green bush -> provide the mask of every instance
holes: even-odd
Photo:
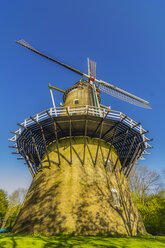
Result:
[[[153,235],[165,235],[165,192],[160,192],[157,194],[153,194],[145,197],[145,200],[143,205],[140,200],[141,199],[135,198],[136,203],[142,218],[147,231],[148,232]]]
[[[7,193],[6,195],[5,191],[0,189],[0,229],[3,223],[4,218],[7,211],[8,206]]]

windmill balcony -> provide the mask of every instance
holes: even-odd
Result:
[[[70,137],[70,141],[74,137],[80,136],[84,138],[89,137],[98,139],[98,144],[102,140],[108,144],[112,144],[118,155],[123,170],[126,176],[135,159],[144,159],[143,155],[148,154],[146,150],[153,147],[147,142],[151,141],[144,134],[148,132],[142,128],[141,124],[136,122],[121,112],[112,110],[107,108],[100,108],[93,106],[84,105],[80,106],[75,106],[51,108],[40,113],[25,119],[23,123],[18,124],[19,128],[17,131],[10,133],[14,133],[14,137],[9,140],[15,144],[9,147],[17,149],[14,153],[22,156],[17,159],[24,159],[33,172],[33,176],[35,175],[40,167],[40,162],[45,153],[49,144],[55,140],[59,140],[65,137]]]

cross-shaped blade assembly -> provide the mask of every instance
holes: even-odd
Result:
[[[84,77],[88,78],[90,81],[94,81],[95,83],[99,84],[100,90],[110,95],[119,99],[141,107],[150,109],[151,108],[148,102],[140,98],[121,89],[111,84],[105,82],[101,80],[97,80],[96,77],[96,62],[92,61],[93,60],[88,59],[88,75],[68,65],[61,62],[42,53],[34,48],[25,41],[24,40],[20,40],[15,42],[40,55],[62,66]]]

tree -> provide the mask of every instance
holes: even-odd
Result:
[[[137,206],[140,212],[147,231],[153,235],[165,235],[165,191],[158,192],[160,193],[150,195],[145,198],[145,203],[144,205],[139,202],[137,202]]]
[[[136,165],[131,172],[129,177],[128,179],[130,187],[130,189],[132,192],[137,206],[142,218],[147,231],[148,232],[154,235],[165,235],[165,190],[163,190],[163,183],[160,176],[157,172],[151,170],[145,167],[139,166]]]
[[[2,228],[7,228],[5,229],[11,230],[15,222],[21,207],[24,199],[26,195],[27,191],[26,189],[16,189],[9,197],[9,202],[8,207],[3,223]]]
[[[144,204],[145,198],[146,197],[151,194],[158,192],[162,187],[161,177],[160,176],[157,172],[150,169],[149,168],[137,165],[132,169],[128,179],[129,183],[129,186],[131,191],[134,195],[134,197],[139,199],[142,204]]]
[[[8,206],[7,194],[1,189],[0,190],[0,227],[1,227],[6,213]]]
[[[10,196],[9,194],[9,206],[13,206],[12,207],[22,204],[23,201],[26,195],[27,191],[26,189],[19,189],[15,190]]]

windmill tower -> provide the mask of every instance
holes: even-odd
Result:
[[[128,187],[127,178],[137,159],[143,159],[143,155],[148,154],[147,149],[152,147],[147,143],[150,141],[145,135],[148,131],[144,130],[141,125],[122,113],[111,109],[100,104],[100,90],[120,99],[145,108],[150,108],[149,103],[146,101],[103,81],[96,79],[96,63],[88,59],[88,75],[82,72],[45,55],[32,47],[23,40],[16,42],[40,55],[45,57],[78,74],[83,77],[66,91],[49,85],[53,103],[53,107],[40,113],[25,119],[20,125],[18,122],[19,129],[14,132],[14,136],[9,140],[15,144],[10,147],[17,150],[12,153],[20,155],[20,159],[24,159],[33,177],[32,182],[25,200],[12,232],[31,234],[39,233],[50,235],[57,233],[70,233],[86,235],[115,233],[129,235],[135,235],[139,233],[143,233],[145,229]],[[55,107],[52,89],[57,90],[63,93],[63,106],[59,107]]]

